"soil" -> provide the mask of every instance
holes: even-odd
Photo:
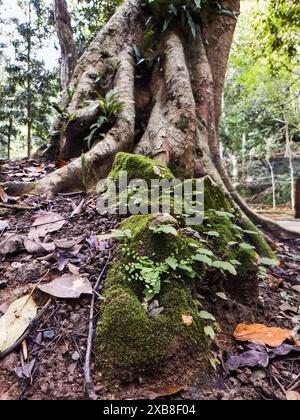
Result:
[[[237,343],[233,337],[233,331],[238,323],[259,323],[291,329],[295,326],[290,312],[285,310],[287,303],[297,311],[299,307],[300,260],[290,254],[299,255],[300,241],[276,244],[276,250],[281,259],[281,265],[270,270],[266,278],[260,281],[260,297],[256,308],[244,306],[229,299],[208,308],[220,322],[223,331],[217,336],[212,348],[212,354],[222,362],[215,372],[212,368],[203,368],[203,360],[197,358],[192,350],[187,348],[185,353],[179,355],[166,367],[159,367],[150,375],[146,375],[129,384],[120,383],[116,380],[106,381],[93,363],[91,367],[97,394],[100,399],[151,399],[166,397],[172,399],[265,400],[277,400],[286,399],[286,391],[290,388],[300,392],[300,354],[294,353],[272,360],[268,367],[243,368],[233,372],[225,371],[226,359],[231,355],[240,354],[247,349],[247,343]],[[82,276],[87,278],[94,286],[103,269],[113,261],[116,244],[110,240],[105,243],[105,247],[95,247],[94,236],[118,227],[120,219],[100,216],[95,209],[96,196],[77,193],[61,195],[54,198],[40,197],[21,197],[16,203],[35,208],[24,211],[0,208],[0,222],[7,221],[9,232],[26,235],[38,214],[43,211],[54,212],[67,219],[65,225],[59,230],[50,234],[46,240],[71,239],[84,235],[86,239],[72,252],[58,250],[54,253],[37,258],[24,250],[6,257],[0,264],[0,316],[5,313],[10,303],[31,292],[44,276],[43,282],[48,282],[77,268]],[[86,350],[91,296],[84,296],[75,300],[61,300],[53,298],[49,307],[26,341],[26,345],[0,360],[0,400],[81,400],[87,398],[83,368]],[[13,180],[17,178],[35,180],[55,168],[55,164],[33,161],[7,162],[0,172],[2,180]],[[44,306],[49,298],[40,292],[35,292],[40,306]],[[75,216],[70,217],[76,208],[82,209]]]

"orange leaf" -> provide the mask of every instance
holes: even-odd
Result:
[[[234,332],[234,336],[237,341],[247,341],[272,347],[277,347],[281,345],[285,340],[290,340],[293,336],[293,332],[290,330],[280,328],[272,327],[268,327],[262,324],[253,324],[249,325],[243,324],[239,324]]]

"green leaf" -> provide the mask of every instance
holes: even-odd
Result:
[[[214,253],[211,251],[205,248],[197,248],[197,252],[200,254],[202,254],[210,256],[214,256]]]
[[[216,372],[217,368],[221,363],[217,358],[216,358],[212,358],[211,357],[210,362],[211,365]]]
[[[237,243],[239,242],[233,241],[232,241],[227,244],[231,247],[232,247],[239,244]]]
[[[261,260],[261,264],[267,266],[276,266],[278,265],[278,261],[275,259],[266,258],[262,258]]]
[[[221,217],[232,218],[234,219],[235,217],[236,216],[231,213],[222,211],[214,211],[217,216]]]
[[[191,30],[192,34],[195,40],[196,36],[196,32],[197,32],[195,24],[191,15],[189,11],[190,10],[186,10],[186,14],[188,21],[189,26]]]
[[[173,18],[172,14],[171,16],[168,16],[164,21],[163,30],[161,31],[165,32],[169,27],[173,19]]]
[[[243,232],[249,235],[253,235],[251,236],[255,235],[258,236],[258,233],[254,231],[248,230],[243,230]]]
[[[211,314],[206,311],[202,311],[200,312],[199,313],[200,317],[205,320],[209,320],[216,321],[215,317]]]
[[[216,293],[216,296],[223,300],[227,301],[228,299],[225,293],[221,292],[217,292],[219,293]]]
[[[205,334],[209,337],[212,339],[210,340],[214,340],[216,335],[214,329],[210,326],[206,326],[204,329]]]
[[[237,266],[241,266],[242,264],[237,260],[231,260],[229,261],[232,265]]]
[[[194,256],[193,255],[193,260],[195,261],[204,263],[210,266],[212,265],[212,259],[207,256],[208,255],[199,254]]]
[[[142,59],[142,53],[140,47],[138,47],[138,46],[134,44],[133,47],[137,63],[138,62]]]
[[[231,263],[222,261],[217,261],[213,262],[212,266],[216,268],[221,269],[225,271],[227,271],[231,274],[235,276],[237,275],[237,272],[235,268]]]
[[[174,271],[178,268],[178,264],[179,265],[177,260],[173,257],[170,257],[165,260],[166,264],[168,264]]]
[[[172,2],[169,6],[169,10],[176,16],[178,15],[178,11],[176,7]]]
[[[256,249],[255,247],[251,245],[246,243],[241,243],[243,244],[239,244],[241,245],[239,246],[241,250],[247,250],[245,251],[254,250]]]
[[[216,231],[209,231],[208,233],[207,231],[207,235],[210,237],[214,237],[219,238],[220,236],[220,234]]]
[[[151,230],[155,233],[160,234],[158,233],[170,234],[174,236],[178,236],[178,233],[174,226],[170,225],[162,225],[160,226],[151,226],[150,229]]]

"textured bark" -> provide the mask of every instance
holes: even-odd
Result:
[[[265,229],[268,234],[274,233],[283,238],[290,236],[290,232],[280,229],[277,224],[253,213],[235,190],[224,168],[221,156],[218,133],[222,106],[222,100],[227,64],[236,23],[230,16],[207,16],[203,12],[198,18],[196,40],[192,37],[189,28],[184,28],[179,24],[165,32],[157,31],[155,43],[158,56],[164,57],[159,66],[146,64],[142,78],[138,78],[133,49],[134,44],[141,45],[149,29],[147,25],[151,13],[143,5],[143,0],[128,0],[117,11],[106,26],[99,32],[91,46],[79,60],[69,86],[73,96],[66,101],[65,105],[71,118],[67,121],[63,119],[56,121],[56,136],[51,150],[64,159],[75,158],[72,162],[33,185],[10,185],[18,194],[32,190],[38,193],[54,194],[58,192],[87,189],[107,175],[117,152],[126,151],[145,155],[166,163],[179,178],[208,175],[226,191],[246,216]],[[103,95],[112,89],[116,90],[119,100],[125,103],[125,108],[99,142],[88,152],[84,140],[101,113],[97,103],[99,94]],[[222,5],[238,12],[239,0],[223,0]],[[105,74],[106,86],[97,87],[97,79]]]
[[[59,40],[61,51],[61,84],[64,91],[67,87],[71,79],[76,65],[77,59],[77,52],[72,29],[71,22],[71,18],[68,9],[67,0],[55,0],[54,4],[55,22],[57,34]]]

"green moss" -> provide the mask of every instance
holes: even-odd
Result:
[[[123,229],[132,229],[132,239],[119,247],[119,261],[115,264],[108,277],[104,296],[106,300],[102,307],[102,314],[97,328],[96,351],[102,366],[113,366],[114,373],[119,373],[131,368],[136,372],[142,370],[166,360],[174,351],[178,351],[182,341],[199,347],[197,351],[203,351],[207,346],[207,340],[204,335],[204,322],[200,319],[198,308],[192,297],[192,293],[195,288],[195,282],[189,278],[183,279],[170,278],[162,283],[161,293],[157,297],[160,306],[164,307],[164,313],[156,318],[150,318],[143,302],[143,287],[140,282],[130,280],[126,274],[124,267],[128,261],[128,250],[151,257],[157,261],[161,261],[171,255],[178,255],[178,257],[184,258],[192,255],[193,250],[189,243],[194,243],[195,241],[180,234],[172,239],[167,235],[154,235],[148,227],[153,217],[147,216],[133,216],[121,224]],[[185,325],[182,320],[182,315],[192,316],[194,320],[192,326]],[[126,255],[123,251],[125,245],[127,249]]]
[[[149,181],[153,179],[164,179],[171,180],[175,179],[173,175],[169,169],[164,165],[152,159],[143,156],[126,153],[117,153],[114,164],[112,169],[109,175],[109,177],[115,180],[119,179],[121,173],[125,171],[127,172],[128,180],[129,181],[136,179],[142,179],[146,181]]]
[[[265,239],[263,235],[255,225],[249,220],[242,219],[241,224],[244,230],[251,232],[252,231],[256,233],[254,234],[248,234],[250,240],[256,248],[258,254],[262,257],[268,258],[272,259],[277,260],[277,257]]]
[[[178,227],[178,236],[155,234],[148,228],[157,215],[137,215],[129,218],[121,224],[121,230],[131,230],[132,237],[119,246],[118,257],[107,278],[100,320],[97,327],[95,352],[100,365],[116,375],[125,375],[131,372],[138,373],[167,360],[172,360],[172,354],[184,351],[184,346],[194,346],[205,358],[208,352],[208,343],[204,333],[205,322],[199,317],[199,309],[193,298],[193,293],[196,289],[196,281],[184,274],[180,276],[175,272],[167,271],[167,277],[162,277],[160,291],[156,298],[164,309],[163,313],[154,319],[150,317],[144,301],[144,282],[129,274],[128,266],[135,261],[135,256],[144,257],[154,265],[164,263],[166,258],[172,256],[177,260],[191,260],[199,241],[187,236]],[[225,281],[220,271],[204,270],[201,264],[195,268],[198,274],[197,287],[207,274],[207,280],[211,278],[221,283],[231,296],[243,300],[257,299],[257,272],[256,253],[254,249],[241,247],[242,242],[257,242],[257,236],[245,233],[243,229],[254,231],[254,227],[243,224],[241,213],[235,208],[231,199],[207,176],[204,181],[205,189],[205,222],[201,225],[192,227],[202,236],[203,244],[213,250],[217,258],[224,261],[237,260],[242,264],[236,267],[239,274],[235,277],[229,275]],[[110,176],[117,180],[122,171],[127,171],[129,180],[139,178],[148,180],[161,177],[171,180],[175,178],[165,166],[149,159],[120,152],[117,157]],[[182,315],[193,316],[192,326],[186,326],[182,320]],[[209,236],[211,231],[217,232],[219,235]]]
[[[182,115],[176,123],[176,127],[181,130],[184,131],[188,128],[189,122],[188,118]]]
[[[228,212],[232,212],[235,208],[229,196],[222,191],[220,187],[216,184],[214,182],[211,178],[207,176],[204,181],[205,199],[204,203],[205,205],[205,210],[213,209]]]

